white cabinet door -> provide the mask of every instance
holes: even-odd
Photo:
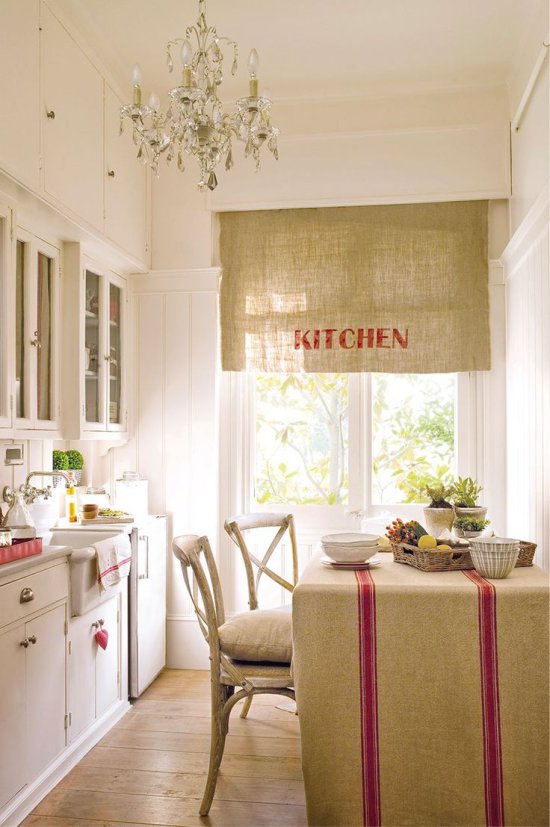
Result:
[[[143,262],[146,262],[146,207],[147,189],[146,168],[136,160],[136,148],[132,140],[131,131],[127,123],[124,133],[120,136],[120,109],[122,102],[107,84],[105,87],[105,232],[108,237],[125,250]]]
[[[15,264],[16,286],[15,309],[15,343],[16,359],[14,398],[15,426],[18,431],[47,431],[55,434],[59,430],[60,408],[59,336],[61,331],[59,305],[60,294],[59,275],[59,251],[54,247],[18,228],[16,242],[16,260]]]
[[[26,650],[27,669],[26,690],[27,755],[27,771],[30,778],[36,778],[48,764],[62,752],[65,746],[66,680],[66,639],[65,635],[66,603],[41,615],[26,624],[25,632],[30,644]]]
[[[70,715],[69,741],[73,742],[95,719],[95,663],[97,644],[94,636],[97,629],[91,625],[96,619],[97,611],[79,617],[71,619],[69,627],[68,684],[68,708]]]
[[[3,0],[0,4],[0,31],[2,35],[2,44],[0,50],[0,97],[3,115],[0,133],[0,167],[35,191],[39,191],[39,54],[39,0]]]
[[[20,644],[25,638],[25,628],[23,624],[0,634],[0,662],[2,666],[0,672],[0,808],[16,794],[25,784],[28,777],[25,756],[26,724],[25,682],[25,650]]]
[[[44,155],[44,187],[47,193],[98,229],[103,230],[103,82],[100,75],[55,16],[43,4],[42,11],[43,72],[43,105],[42,120]]]
[[[132,697],[137,697],[143,692],[165,665],[166,657],[166,519],[159,518],[143,529],[137,529],[137,552],[134,556],[133,565],[137,568],[132,577],[130,597],[132,617],[131,634],[131,678],[130,693]]]
[[[103,621],[103,628],[108,631],[108,644],[105,650],[95,644],[97,648],[96,657],[96,717],[98,718],[113,704],[120,698],[119,683],[120,638],[119,597],[118,595],[99,607],[97,612]]]

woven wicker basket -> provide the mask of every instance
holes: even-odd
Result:
[[[458,547],[449,550],[421,549],[412,545],[391,543],[395,562],[407,564],[423,571],[434,572],[475,569],[468,548]],[[520,550],[516,567],[532,566],[534,554],[536,549],[536,544],[523,541],[520,541]]]

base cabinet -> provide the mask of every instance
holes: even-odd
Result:
[[[0,584],[1,623],[6,623],[0,629],[0,764],[0,811],[17,793],[35,780],[66,748],[66,630],[68,591],[67,564],[63,564],[41,572]],[[20,598],[26,588],[33,595],[28,602]],[[55,606],[46,596],[55,588]]]
[[[69,696],[68,702],[69,720],[69,743],[73,743],[85,730],[104,715],[121,697],[121,608],[122,594],[118,594],[81,617],[72,618],[69,625],[69,668],[68,672]],[[108,632],[107,648],[103,649],[96,640],[96,633],[101,629]]]

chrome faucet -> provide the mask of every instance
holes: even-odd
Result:
[[[38,496],[42,495],[48,500],[52,495],[51,487],[41,488],[42,489],[35,488],[29,485],[30,479],[35,476],[59,476],[65,479],[67,485],[71,485],[71,477],[66,471],[54,470],[52,471],[32,471],[27,476],[24,484],[20,485],[18,489],[13,489],[9,486],[4,487],[2,493],[3,501],[12,506],[15,500],[16,494],[21,494],[27,504],[33,503]]]
[[[31,471],[27,476],[25,482],[25,486],[28,486],[31,478],[35,476],[51,476],[53,477],[58,476],[63,477],[69,486],[71,482],[71,478],[67,472],[60,470],[54,470],[52,471]]]

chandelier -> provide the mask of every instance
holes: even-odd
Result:
[[[143,164],[149,164],[157,175],[161,154],[170,162],[175,158],[179,171],[185,171],[185,155],[196,156],[200,171],[198,188],[214,190],[218,183],[215,170],[224,157],[226,171],[233,166],[233,138],[245,142],[244,157],[251,156],[259,169],[261,150],[265,143],[276,159],[278,158],[277,139],[280,130],[270,125],[271,101],[258,93],[258,54],[253,48],[248,59],[249,77],[249,95],[236,101],[236,109],[230,113],[224,112],[218,92],[223,80],[223,46],[233,50],[232,75],[237,71],[238,46],[234,41],[218,35],[215,27],[206,23],[206,0],[199,0],[199,15],[196,23],[186,29],[185,37],[167,42],[166,55],[169,73],[174,69],[172,50],[181,45],[182,74],[181,83],[170,90],[168,108],[164,113],[160,108],[160,98],[155,92],[151,94],[147,105],[142,104],[141,73],[140,67],[136,65],[132,73],[133,91],[133,103],[120,108],[120,133],[127,118],[132,122],[134,144],[138,147],[137,157]]]

